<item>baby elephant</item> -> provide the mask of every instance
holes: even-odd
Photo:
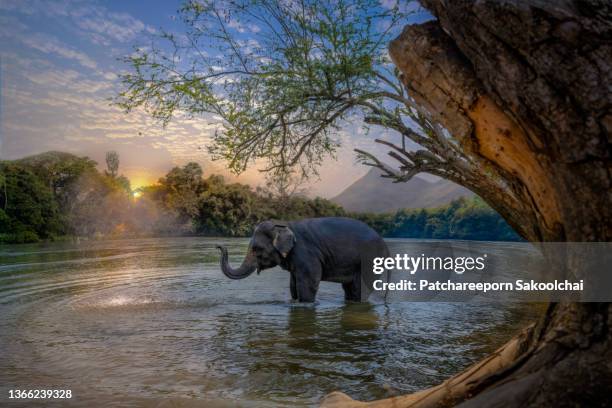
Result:
[[[232,279],[243,279],[254,272],[278,266],[290,272],[290,289],[292,298],[301,302],[314,302],[320,281],[328,281],[341,283],[345,293],[345,299],[351,301],[365,301],[371,292],[374,278],[371,260],[375,257],[388,257],[389,253],[387,246],[379,234],[362,222],[350,218],[331,217],[307,219],[288,223],[273,221],[265,221],[257,226],[249,245],[248,251],[240,267],[233,269],[228,262],[228,256],[226,248],[219,246],[221,253],[221,269],[226,276]]]

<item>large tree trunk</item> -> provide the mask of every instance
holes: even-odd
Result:
[[[503,176],[513,200],[511,205],[498,194],[470,185],[521,234],[530,241],[612,241],[612,179],[610,131],[612,127],[612,4],[606,0],[576,1],[510,0],[468,1],[421,0],[438,20],[408,27],[390,46],[391,56],[403,75],[403,81],[415,100],[427,109],[482,166],[484,178],[488,167]],[[414,394],[368,403],[359,403],[340,393],[331,394],[324,402],[324,406],[433,407],[460,404],[467,407],[494,406],[612,406],[612,305],[605,303],[565,303],[550,305],[542,321],[511,341],[494,355],[437,387]]]

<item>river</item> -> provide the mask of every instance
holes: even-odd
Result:
[[[537,313],[534,306],[515,304],[421,303],[390,303],[345,304],[340,285],[322,282],[316,305],[301,305],[289,302],[289,273],[276,268],[237,282],[225,278],[218,268],[218,242],[228,246],[232,263],[239,264],[248,243],[246,239],[182,238],[144,239],[0,246],[0,406],[37,406],[31,402],[8,400],[8,389],[71,389],[73,398],[62,402],[62,406],[163,406],[250,407],[313,406],[327,393],[338,389],[355,398],[369,400],[415,391],[438,383],[498,347]]]

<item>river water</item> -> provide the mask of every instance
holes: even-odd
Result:
[[[62,406],[270,407],[314,405],[327,393],[338,389],[357,399],[367,400],[415,391],[438,383],[498,347],[538,312],[531,305],[440,303],[345,304],[340,285],[322,282],[315,306],[290,303],[288,273],[276,268],[237,282],[227,279],[219,272],[217,243],[228,245],[232,264],[239,264],[248,243],[246,239],[178,238],[146,239],[0,246],[0,406],[37,406],[32,402],[8,400],[9,389],[70,389],[74,398],[60,402]]]

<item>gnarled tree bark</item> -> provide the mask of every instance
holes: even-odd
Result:
[[[583,242],[612,240],[612,156],[610,132],[612,128],[612,7],[609,1],[585,0],[581,1],[503,0],[466,1],[422,0],[422,4],[436,16],[438,20],[408,27],[390,46],[391,55],[413,100],[428,112],[432,120],[444,126],[472,164],[463,177],[447,177],[477,192],[529,241],[564,241]],[[340,393],[330,394],[324,401],[325,407],[439,407],[459,404],[463,407],[498,406],[612,406],[612,306],[607,303],[564,303],[550,305],[542,320],[511,341],[494,355],[438,386],[415,394],[366,403],[357,402]],[[393,157],[414,173],[414,157],[394,147]],[[402,181],[403,174],[389,171],[388,175]],[[580,277],[580,269],[570,271]]]

